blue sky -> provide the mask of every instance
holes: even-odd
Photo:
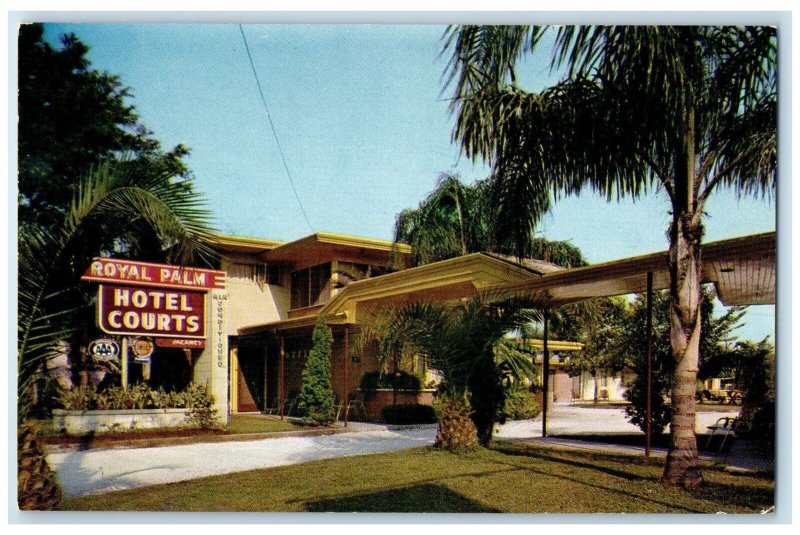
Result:
[[[48,24],[45,35],[54,42],[61,33],[72,32],[93,48],[88,55],[94,67],[120,76],[133,90],[133,101],[143,122],[167,148],[181,142],[193,150],[187,161],[215,214],[217,228],[225,233],[292,241],[317,230],[391,240],[395,214],[404,208],[413,207],[433,188],[439,172],[457,172],[467,182],[486,177],[487,167],[467,161],[451,141],[454,119],[448,111],[448,92],[442,92],[447,56],[441,56],[443,25],[244,25],[244,30],[290,173],[312,226],[307,224],[294,195],[263,109],[239,28],[237,24]],[[539,227],[547,239],[571,240],[592,263],[666,249],[669,216],[667,198],[657,193],[636,201],[610,202],[590,194],[560,200]],[[731,192],[718,192],[708,207],[706,242],[775,229],[775,200],[737,199]],[[741,336],[755,339],[774,334],[774,306],[750,307]],[[535,90],[554,81],[547,67],[549,57],[526,62],[522,78]]]

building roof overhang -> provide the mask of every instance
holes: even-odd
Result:
[[[646,292],[647,274],[653,273],[653,289],[669,288],[669,253],[665,251],[571,269],[535,269],[488,254],[476,253],[352,283],[344,288],[315,315],[242,328],[240,334],[306,327],[314,323],[318,315],[326,317],[331,324],[354,324],[371,312],[373,307],[396,306],[419,300],[447,301],[480,295],[491,300],[498,300],[513,296],[525,298],[536,307],[554,307],[595,298]],[[702,266],[701,283],[714,283],[720,300],[726,305],[775,304],[776,233],[772,232],[703,244],[701,250]]]
[[[415,301],[446,301],[476,296],[485,289],[512,283],[521,282],[532,276],[540,276],[536,271],[513,262],[482,253],[475,253],[354,282],[339,291],[336,296],[321,309],[312,315],[258,325],[239,328],[239,334],[247,334],[274,329],[286,329],[312,325],[319,315],[326,317],[330,323],[356,323],[372,312],[375,307],[396,306]]]
[[[379,260],[384,263],[388,262],[391,254],[398,254],[402,257],[409,258],[411,253],[410,246],[389,241],[371,239],[323,232],[319,232],[297,240],[283,244],[262,255],[262,260],[275,263],[312,265],[323,262],[346,257],[355,253],[366,261]]]
[[[289,242],[248,237],[226,235],[218,233],[213,234],[206,240],[211,247],[223,253],[257,255],[262,262],[311,265],[343,257],[358,255],[368,261],[379,261],[386,264],[392,254],[398,255],[407,264],[411,254],[411,247],[401,243],[323,232],[317,233]]]
[[[653,289],[667,289],[670,285],[669,262],[669,251],[644,255],[546,274],[540,278],[532,278],[517,284],[504,285],[502,292],[525,295],[542,306],[558,306],[594,298],[645,292],[647,288],[647,273],[653,273]],[[771,232],[708,243],[701,246],[702,271],[700,275],[701,283],[713,283],[723,304],[731,306],[775,303],[776,232]]]
[[[261,254],[271,250],[284,244],[286,242],[257,238],[225,235],[218,233],[212,233],[206,240],[211,247],[223,253],[254,254]]]

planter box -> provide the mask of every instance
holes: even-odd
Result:
[[[70,435],[78,435],[110,433],[144,429],[190,427],[195,427],[189,421],[187,416],[188,408],[169,408],[165,409],[100,410],[75,411],[53,410],[53,424],[56,432],[65,432]]]
[[[365,401],[364,402],[368,419],[372,421],[377,421],[381,419],[381,410],[384,406],[393,404],[393,389],[376,389],[371,399],[367,399],[368,395],[364,394]],[[421,404],[432,405],[435,389],[424,389],[419,391],[413,390],[397,390],[397,404]]]

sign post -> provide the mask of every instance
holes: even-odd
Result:
[[[123,336],[121,344],[121,378],[122,388],[126,390],[128,383],[128,341],[127,337]]]

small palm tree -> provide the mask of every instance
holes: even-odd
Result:
[[[446,449],[460,449],[490,442],[495,422],[503,412],[505,380],[509,374],[517,379],[534,379],[536,374],[530,355],[504,347],[503,351],[496,350],[505,334],[534,319],[535,315],[514,302],[487,304],[486,300],[477,298],[464,303],[415,303],[382,312],[370,323],[372,327],[363,331],[379,338],[381,347],[390,349],[400,354],[415,354],[424,358],[430,368],[436,370],[442,378],[439,388],[438,400],[440,415],[436,444]]]
[[[18,288],[18,412],[19,435],[18,454],[18,490],[21,508],[36,509],[52,508],[57,504],[55,483],[37,441],[34,429],[26,420],[31,404],[32,383],[41,364],[58,350],[58,342],[74,337],[86,309],[80,305],[66,306],[64,296],[79,294],[80,282],[77,278],[64,282],[63,271],[79,272],[84,266],[76,266],[75,248],[86,249],[85,237],[91,233],[92,227],[104,221],[104,216],[126,214],[130,224],[145,222],[152,228],[175,261],[187,261],[194,257],[209,258],[212,253],[203,239],[209,235],[209,212],[205,209],[203,201],[186,183],[172,181],[169,176],[143,178],[132,174],[126,165],[102,164],[94,169],[78,186],[76,194],[60,226],[42,227],[24,224],[19,230]]]

